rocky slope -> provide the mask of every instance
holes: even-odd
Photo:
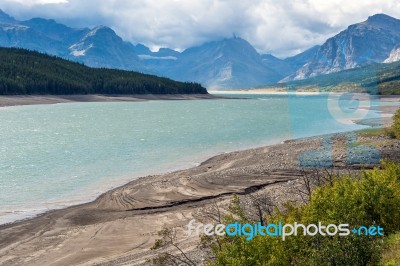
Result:
[[[390,63],[400,61],[400,45],[398,45],[398,46],[394,48],[391,52],[389,56],[384,62],[385,63]]]
[[[370,17],[364,22],[352,25],[335,36],[327,40],[318,50],[311,61],[307,63],[294,74],[283,80],[283,81],[304,79],[317,76],[323,74],[327,74],[370,64],[384,62],[389,56],[394,47],[400,43],[400,20],[391,17],[383,14],[378,14]]]

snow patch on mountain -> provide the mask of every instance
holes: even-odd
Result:
[[[233,78],[232,71],[232,64],[230,63],[225,67],[221,69],[219,74],[217,78],[217,79],[219,82],[223,82],[231,80]]]
[[[93,48],[93,44],[89,44],[85,49],[84,46],[86,44],[82,43],[78,43],[80,44],[75,44],[69,47],[70,53],[70,55],[72,55],[76,57],[81,57],[86,55],[87,51]]]
[[[395,62],[400,61],[400,44],[398,47],[394,48],[391,52],[389,56],[384,62],[385,63],[391,63]]]
[[[1,25],[1,28],[5,31],[12,31],[25,30],[29,29],[29,27],[21,25],[12,25],[5,24]]]
[[[89,32],[88,32],[84,38],[82,39],[85,39],[89,37],[95,36],[99,30],[107,28],[104,26],[98,26],[94,28]]]
[[[144,60],[177,60],[178,58],[174,56],[165,56],[161,57],[148,55],[138,55],[139,59]]]

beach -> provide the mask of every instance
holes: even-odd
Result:
[[[92,202],[45,213],[35,218],[0,226],[0,265],[146,265],[146,260],[158,254],[151,248],[159,237],[157,233],[165,227],[176,228],[178,244],[200,264],[208,258],[198,249],[199,237],[186,237],[185,228],[191,219],[202,220],[206,219],[204,210],[217,204],[225,210],[233,195],[245,195],[268,192],[277,203],[299,199],[292,190],[299,185],[299,178],[309,171],[315,170],[313,158],[305,156],[318,151],[318,157],[332,158],[332,170],[338,172],[357,171],[379,165],[379,160],[371,157],[369,148],[357,155],[357,160],[351,160],[353,155],[350,149],[364,145],[379,150],[379,159],[387,159],[400,162],[400,141],[392,139],[383,134],[370,134],[350,132],[285,141],[281,144],[226,153],[210,158],[196,167],[164,174],[143,177],[105,193]],[[391,116],[396,108],[389,108],[380,111]],[[355,145],[348,146],[348,139],[355,138]],[[367,121],[356,121],[361,124]],[[360,160],[368,163],[359,163]]]
[[[136,102],[152,100],[183,100],[206,99],[213,99],[218,97],[208,94],[177,94],[155,95],[143,94],[145,95],[100,95],[95,94],[91,95],[41,95],[17,96],[0,96],[0,107],[13,106],[26,105],[49,104],[65,103],[82,102]]]
[[[211,206],[216,202],[225,207],[233,195],[245,195],[262,191],[270,191],[278,203],[293,199],[293,188],[304,173],[303,168],[299,166],[299,155],[309,150],[321,150],[323,137],[314,137],[300,140],[289,141],[282,144],[219,155],[204,162],[198,167],[157,176],[147,176],[105,193],[93,202],[60,210],[51,211],[36,218],[8,225],[0,226],[0,265],[128,265],[140,265],[156,253],[150,250],[158,236],[157,232],[166,227],[177,228],[179,242],[186,252],[196,252],[199,239],[194,237],[188,238],[185,234],[185,227],[190,219],[202,220],[203,209]],[[334,156],[334,169],[338,171],[357,170],[375,165],[347,164],[345,146],[346,134],[337,134],[329,137],[335,150],[331,151]],[[400,141],[383,136],[360,137],[359,141],[367,143],[373,141],[381,151],[382,157],[395,161],[400,161]],[[199,260],[204,259],[201,254],[197,256]]]

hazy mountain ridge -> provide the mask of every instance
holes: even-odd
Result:
[[[166,70],[167,75],[178,80],[196,80],[208,87],[214,88],[223,87],[233,87],[237,88],[251,86],[274,83],[278,81],[282,75],[276,72],[264,64],[260,56],[254,48],[246,41],[240,38],[235,37],[214,42],[210,42],[200,46],[188,49],[182,52],[177,63],[176,68],[171,71]]]
[[[0,46],[7,47],[18,47],[35,50],[86,64],[92,67],[103,67],[136,71],[171,78],[182,81],[190,81],[199,82],[210,88],[241,88],[258,87],[275,83],[308,78],[354,68],[375,63],[400,61],[400,20],[382,14],[374,15],[364,22],[352,25],[335,36],[329,39],[322,46],[315,46],[297,55],[284,59],[280,59],[270,54],[259,54],[250,43],[243,39],[235,37],[206,43],[196,47],[189,48],[182,52],[178,52],[167,48],[162,48],[155,53],[143,44],[134,45],[125,41],[110,28],[105,26],[98,26],[92,29],[86,28],[77,29],[68,27],[53,20],[35,18],[25,21],[18,21],[0,10]]]

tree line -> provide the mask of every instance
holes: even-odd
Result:
[[[0,48],[0,95],[38,95],[49,94],[60,95],[83,94],[207,94],[207,90],[198,83],[188,82],[179,82],[166,78],[129,71],[100,68],[91,68],[84,65],[41,53],[18,48]]]

